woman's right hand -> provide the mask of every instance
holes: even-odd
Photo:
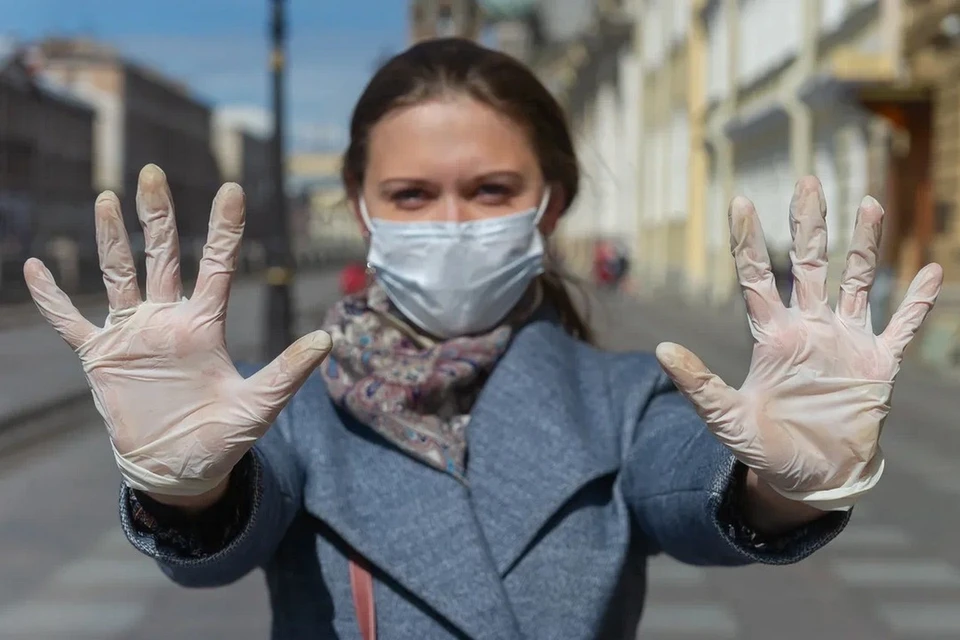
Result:
[[[109,314],[103,328],[96,327],[80,314],[40,260],[30,258],[24,266],[25,279],[39,311],[79,356],[98,410],[105,421],[119,469],[128,485],[172,504],[190,504],[192,500],[216,493],[237,463],[270,426],[283,407],[330,351],[330,337],[321,330],[303,337],[250,379],[244,379],[235,368],[225,346],[225,323],[228,298],[244,224],[244,195],[238,184],[224,184],[213,202],[209,231],[192,298],[183,298],[180,274],[179,244],[172,201],[164,173],[155,165],[147,165],[140,173],[136,202],[144,233],[146,258],[146,301],[141,298],[133,257],[116,195],[106,191],[95,201],[98,254],[109,301]]]

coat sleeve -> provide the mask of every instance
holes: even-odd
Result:
[[[831,512],[811,523],[784,535],[766,538],[751,530],[742,520],[746,469],[709,431],[692,406],[654,363],[656,374],[646,378],[654,381],[635,393],[638,419],[634,421],[634,431],[627,444],[621,477],[622,490],[629,508],[652,553],[663,552],[687,564],[735,566],[758,562],[766,564],[790,564],[805,558],[837,536],[849,520],[850,512]]]
[[[242,461],[247,465],[244,485],[237,488],[239,500],[243,501],[244,520],[238,523],[237,533],[225,541],[220,548],[189,554],[158,541],[158,537],[144,531],[135,521],[131,507],[131,490],[125,485],[121,488],[120,505],[121,527],[134,547],[158,563],[162,571],[176,583],[189,587],[210,587],[227,585],[242,578],[252,570],[267,564],[300,508],[305,477],[303,469],[289,440],[290,412],[286,408],[265,436],[260,439]]]

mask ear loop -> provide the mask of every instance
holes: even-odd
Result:
[[[539,223],[548,207],[551,193],[551,189],[548,184],[545,188],[535,219],[533,227],[534,232],[542,237],[539,230]],[[543,298],[543,275],[535,277],[535,289],[537,298],[536,307],[538,307]],[[549,251],[545,251],[544,262],[550,259]],[[546,240],[542,238],[542,242],[546,245]]]
[[[548,207],[550,199],[551,190],[549,185],[547,185],[538,208],[534,223],[534,227],[538,225]]]
[[[361,217],[368,232],[371,236],[373,233],[373,227],[371,219],[369,215],[365,200],[362,194],[361,194],[358,199],[359,210]]]

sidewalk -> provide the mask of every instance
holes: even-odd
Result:
[[[26,418],[85,397],[89,391],[77,357],[46,322],[40,321],[0,332],[0,430]],[[252,279],[234,283],[228,308],[227,345],[234,357],[242,359],[257,359],[266,304],[263,300],[264,287],[261,281]],[[297,333],[304,333],[316,324],[318,315],[338,296],[336,271],[300,273],[295,288],[298,322]],[[105,300],[98,305],[87,305],[82,310],[92,322],[100,326],[106,314]]]

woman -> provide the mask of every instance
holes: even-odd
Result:
[[[875,485],[884,468],[878,440],[902,352],[934,301],[943,276],[935,264],[922,270],[888,329],[877,338],[867,323],[867,294],[874,269],[882,209],[872,198],[862,202],[837,312],[826,306],[826,237],[822,191],[814,178],[800,181],[791,203],[798,305],[787,309],[779,301],[756,212],[745,199],[736,199],[729,210],[734,253],[757,343],[749,376],[740,390],[730,389],[681,346],[662,343],[656,353],[606,354],[589,345],[589,333],[544,254],[544,245],[577,192],[579,172],[561,109],[528,70],[508,57],[459,39],[421,43],[391,60],[375,75],[355,108],[342,179],[368,239],[375,283],[332,309],[322,330],[307,335],[262,370],[235,370],[223,342],[226,302],[243,224],[243,196],[237,185],[224,185],[214,200],[210,231],[193,297],[183,300],[172,204],[162,171],[149,165],[141,174],[136,205],[147,237],[146,301],[142,301],[117,200],[107,192],[96,201],[98,242],[111,313],[102,330],[83,319],[36,259],[25,264],[25,276],[40,310],[80,356],[125,481],[119,502],[123,526],[132,543],[182,586],[226,585],[257,567],[265,568],[274,612],[273,638],[627,638],[633,635],[643,606],[645,558],[660,552],[702,566],[797,562],[839,534],[856,499]]]

